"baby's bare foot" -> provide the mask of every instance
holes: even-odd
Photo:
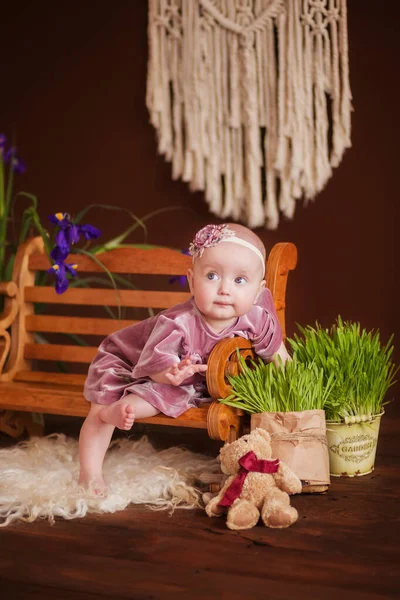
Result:
[[[104,480],[101,476],[97,477],[93,477],[92,475],[81,473],[79,479],[79,483],[84,489],[94,493],[97,496],[106,496],[108,488]]]
[[[135,418],[134,411],[134,407],[127,403],[123,404],[118,402],[104,407],[100,412],[100,419],[106,423],[112,424],[120,429],[125,430],[129,430],[133,425]]]

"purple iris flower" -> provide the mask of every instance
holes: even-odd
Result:
[[[78,265],[68,264],[64,262],[70,252],[71,246],[78,241],[83,234],[87,240],[98,238],[101,234],[100,230],[90,225],[77,225],[73,223],[69,214],[60,212],[49,216],[49,220],[59,228],[55,240],[56,244],[50,252],[50,256],[54,262],[53,266],[46,272],[55,274],[56,279],[55,288],[58,294],[65,292],[68,287],[69,283],[67,275],[77,276],[76,269]]]
[[[70,223],[67,227],[60,229],[57,234],[55,240],[56,244],[65,255],[68,255],[70,249],[73,244],[79,241],[80,237],[78,228],[75,224]]]
[[[71,245],[79,241],[80,236],[79,234],[78,227],[72,223],[70,215],[67,213],[56,213],[53,215],[49,216],[49,220],[54,224],[58,226],[59,230],[56,236],[56,244],[60,249],[61,253],[66,256],[64,258],[69,254]]]
[[[178,283],[183,287],[185,287],[187,282],[187,277],[182,275],[183,276],[174,276],[169,279],[169,283],[172,284],[176,282],[180,282]]]
[[[59,230],[56,237],[56,244],[59,248],[61,253],[65,258],[68,254],[72,245],[79,241],[81,235],[84,235],[87,240],[98,238],[101,234],[100,230],[88,224],[84,225],[75,225],[71,220],[69,213],[56,213],[53,215],[49,216],[49,220],[54,224],[58,226]]]
[[[51,268],[47,270],[47,273],[51,273],[55,275],[56,279],[55,285],[55,289],[57,294],[61,294],[65,292],[69,286],[69,282],[67,276],[68,273],[75,277],[78,275],[76,271],[77,265],[75,264],[67,264],[62,261],[63,260],[59,260],[54,263]]]
[[[18,174],[23,174],[26,170],[26,166],[23,160],[16,156],[16,147],[12,147],[4,153],[4,161],[5,163],[9,162],[14,172]],[[0,146],[4,148],[6,141],[5,136],[0,136]]]
[[[182,276],[174,276],[169,279],[169,283],[172,284],[176,282],[180,282],[178,283],[183,287],[185,287],[187,283],[187,277],[184,275],[180,275]],[[182,253],[186,255],[190,255],[189,250],[187,249],[182,249],[181,252]]]
[[[26,166],[25,162],[22,159],[15,157],[12,160],[12,167],[15,173],[19,174],[23,174],[26,170]]]
[[[4,148],[7,142],[6,136],[4,134],[0,134],[0,150]]]
[[[67,213],[63,213],[59,212],[49,216],[49,220],[54,224],[58,226],[63,229],[67,227],[70,223],[71,222],[71,218],[69,214]]]
[[[82,225],[77,225],[79,234],[83,234],[87,240],[94,239],[98,238],[101,234],[101,231],[95,227],[90,225],[91,224],[86,224]]]
[[[56,262],[60,261],[64,261],[67,257],[69,253],[69,249],[67,249],[66,253],[65,251],[63,252],[60,247],[56,245],[52,250],[50,253],[50,257]]]

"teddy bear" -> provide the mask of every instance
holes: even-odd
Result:
[[[220,516],[227,511],[227,527],[233,530],[249,529],[256,525],[260,516],[265,526],[273,528],[284,528],[293,524],[298,518],[297,510],[290,504],[289,494],[301,493],[302,489],[301,481],[297,476],[288,466],[278,459],[271,459],[271,439],[268,432],[260,428],[255,428],[250,434],[246,434],[235,441],[226,444],[221,448],[219,456],[222,472],[229,476],[217,496],[211,499],[205,508],[208,516]]]

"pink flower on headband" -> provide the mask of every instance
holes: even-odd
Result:
[[[204,227],[197,233],[189,247],[189,254],[195,258],[201,257],[205,249],[207,248],[216,246],[227,238],[235,236],[235,232],[229,228],[226,224],[217,225],[209,224]]]

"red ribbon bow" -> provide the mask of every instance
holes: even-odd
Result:
[[[231,484],[227,489],[223,497],[217,505],[225,507],[231,506],[236,498],[240,497],[244,482],[248,473],[251,472],[270,473],[276,473],[279,468],[279,459],[269,460],[258,459],[253,451],[250,451],[239,459],[239,463],[241,467],[237,475]]]

